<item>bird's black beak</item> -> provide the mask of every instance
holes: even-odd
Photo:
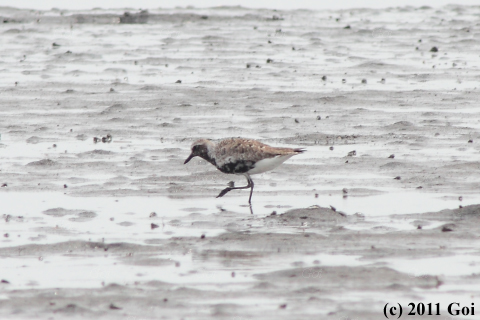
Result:
[[[196,156],[192,153],[191,153],[185,161],[184,164],[186,164],[194,157]]]

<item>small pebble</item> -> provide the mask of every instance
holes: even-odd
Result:
[[[115,310],[120,310],[123,309],[117,306],[112,303],[111,303],[109,307],[110,309]]]
[[[443,226],[441,230],[443,232],[451,232],[454,230],[449,226]]]
[[[107,134],[104,138],[103,136],[101,140],[103,143],[109,143],[111,142],[113,137],[112,136],[111,134]]]

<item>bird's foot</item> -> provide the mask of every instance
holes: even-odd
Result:
[[[222,197],[230,191],[233,189],[229,187],[230,188],[226,188],[219,193],[219,194],[216,198]]]

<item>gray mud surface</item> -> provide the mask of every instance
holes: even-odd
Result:
[[[360,9],[328,12],[256,10],[234,7],[146,11],[97,9],[83,12],[0,9],[0,130],[0,231],[0,319],[337,319],[383,319],[384,304],[401,304],[408,313],[408,303],[441,303],[439,319],[478,319],[478,315],[454,317],[447,313],[449,303],[458,302],[463,306],[480,305],[480,168],[479,151],[480,7],[446,6],[438,9],[405,7],[384,10]],[[221,138],[233,136],[254,138],[275,146],[305,147],[308,151],[269,173],[254,177],[253,215],[246,205],[248,191],[233,191],[221,199],[214,198],[232,179],[240,187],[244,177],[228,177],[198,158],[183,166],[191,142],[198,138]],[[427,316],[413,315],[408,319],[423,319]]]

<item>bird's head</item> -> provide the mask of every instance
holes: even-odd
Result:
[[[207,160],[209,159],[209,147],[213,145],[213,142],[209,140],[205,139],[201,139],[194,142],[191,147],[191,153],[185,161],[184,164],[188,163],[191,159],[197,156]]]

